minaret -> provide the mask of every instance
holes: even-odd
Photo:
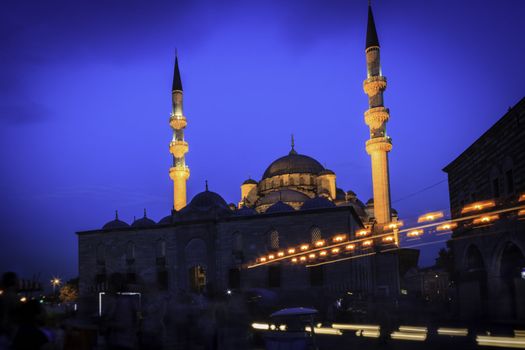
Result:
[[[365,117],[365,123],[370,127],[370,138],[366,143],[366,150],[371,158],[373,187],[374,209],[374,217],[379,225],[385,224],[391,221],[390,192],[389,176],[388,153],[392,148],[392,143],[386,132],[386,124],[389,119],[389,110],[384,107],[383,94],[387,84],[386,78],[382,75],[380,63],[380,47],[371,6],[369,2],[368,11],[368,20],[365,51],[367,67],[367,78],[363,84],[363,88],[369,99],[369,109],[364,113]]]
[[[184,139],[184,130],[187,124],[186,118],[183,113],[183,91],[178,62],[178,57],[176,54],[172,90],[172,112],[169,121],[170,125],[173,130],[173,136],[169,146],[170,153],[173,155],[173,165],[170,169],[169,175],[174,184],[174,199],[173,206],[175,210],[180,210],[186,206],[186,182],[189,178],[190,172],[185,162],[185,155],[188,151],[188,144]]]

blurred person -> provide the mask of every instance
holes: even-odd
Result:
[[[6,349],[10,346],[16,331],[15,317],[17,308],[19,304],[19,296],[17,295],[18,287],[18,278],[15,272],[7,272],[3,274],[0,287],[1,292],[0,297],[0,350]]]
[[[105,308],[101,316],[102,325],[105,332],[106,342],[109,350],[133,350],[137,348],[138,342],[137,332],[138,334],[139,311],[133,297],[121,294],[126,288],[124,277],[119,273],[113,273],[109,279],[109,291],[106,297],[107,303]]]

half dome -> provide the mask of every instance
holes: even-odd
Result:
[[[287,204],[282,202],[283,201],[278,201],[278,202],[269,207],[265,212],[266,213],[288,212],[292,212],[296,210],[291,206]]]
[[[328,199],[327,198],[318,196],[308,200],[304,202],[304,203],[301,208],[301,210],[306,210],[324,208],[335,207],[334,203],[333,203]]]

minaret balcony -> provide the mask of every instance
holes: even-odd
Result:
[[[367,140],[366,145],[366,150],[369,155],[378,151],[383,152],[390,152],[392,148],[392,143],[390,137],[384,136],[386,137],[380,137]]]
[[[365,80],[364,79],[363,86],[364,92],[369,96],[374,96],[381,92],[382,92],[386,89],[387,83],[386,78],[383,76],[373,76],[369,78]]]
[[[389,118],[389,110],[384,107],[375,107],[369,109],[364,113],[365,117],[365,123],[372,129],[378,129],[383,126],[383,125]]]
[[[189,178],[190,174],[190,170],[187,166],[183,165],[177,165],[179,166],[171,167],[169,173],[170,178],[174,181],[178,179],[181,179],[186,180]]]
[[[173,129],[178,130],[184,129],[187,125],[187,122],[185,117],[181,115],[182,116],[171,115],[170,120],[170,125]]]
[[[188,151],[189,147],[187,142],[183,141],[173,140],[175,141],[170,142],[170,152],[174,157],[179,158],[183,157]]]

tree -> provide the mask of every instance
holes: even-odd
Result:
[[[72,302],[76,301],[76,300],[78,296],[78,290],[76,286],[72,284],[67,283],[60,289],[59,298],[61,302],[66,303]]]

